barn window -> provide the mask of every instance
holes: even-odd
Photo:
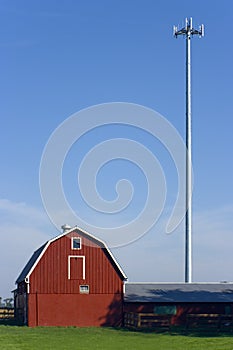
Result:
[[[225,314],[227,315],[231,315],[232,313],[232,309],[230,305],[226,305],[225,308]]]
[[[81,248],[81,238],[79,237],[72,237],[72,242],[71,240],[72,244],[72,249],[75,250],[75,249],[80,250]]]
[[[71,255],[73,256],[68,256],[68,279],[73,280],[85,280],[85,256]]]
[[[159,305],[154,307],[154,313],[160,315],[176,315],[177,311],[176,305]]]
[[[89,285],[80,285],[79,289],[80,291],[80,293],[85,294],[89,294]]]

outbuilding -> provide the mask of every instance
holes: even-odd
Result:
[[[73,228],[69,228],[65,227],[65,232],[58,236],[50,240],[36,250],[24,268],[16,281],[17,287],[15,291],[15,313],[20,323],[31,326],[117,326],[122,324],[123,314],[123,294],[124,282],[127,278],[120,266],[105,243],[88,233],[77,227]]]
[[[142,314],[148,314],[170,316],[171,324],[176,325],[187,325],[187,316],[192,316],[194,318],[196,316],[202,317],[212,315],[217,321],[220,316],[225,319],[229,319],[232,326],[233,316],[233,283],[125,283],[124,308],[124,314],[130,313],[135,315]]]

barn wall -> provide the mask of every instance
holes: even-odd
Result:
[[[104,249],[82,236],[82,248],[79,250],[71,250],[71,237],[81,237],[81,234],[72,231],[72,233],[52,242],[33,271],[30,277],[30,293],[36,293],[40,294],[45,293],[51,294],[56,293],[63,294],[72,293],[79,293],[79,284],[88,284],[90,287],[90,294],[112,294],[122,290],[122,282],[121,278],[109,260]],[[85,256],[85,262],[86,274],[85,279],[68,279],[68,255]]]
[[[230,308],[233,312],[233,304],[229,303],[148,303],[129,303],[125,302],[124,305],[124,312],[147,313],[153,313],[156,306],[176,305],[176,311],[177,309],[176,315],[173,316],[171,321],[173,325],[185,325],[186,321],[186,315],[188,314],[201,313],[206,314],[204,313],[215,314],[225,314],[226,310],[226,307]]]
[[[81,327],[92,326],[120,326],[122,323],[122,317],[123,313],[122,306],[122,295],[120,294],[101,294],[91,295],[69,294],[30,294],[28,302],[28,324],[30,327],[41,326],[77,326]]]

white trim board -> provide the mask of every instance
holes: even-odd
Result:
[[[68,278],[70,281],[71,277],[71,259],[73,258],[78,259],[76,258],[81,258],[83,260],[82,271],[82,279],[85,280],[85,256],[73,255],[69,255],[68,258]]]

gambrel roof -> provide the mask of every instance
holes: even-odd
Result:
[[[82,229],[81,229],[76,226],[48,241],[35,251],[22,271],[16,281],[17,284],[24,281],[28,282],[28,279],[36,266],[51,243],[75,231],[79,234],[93,242],[103,249],[107,256],[110,261],[115,268],[122,280],[127,280],[127,277],[120,266],[108,247],[107,246],[103,241],[88,233]]]

